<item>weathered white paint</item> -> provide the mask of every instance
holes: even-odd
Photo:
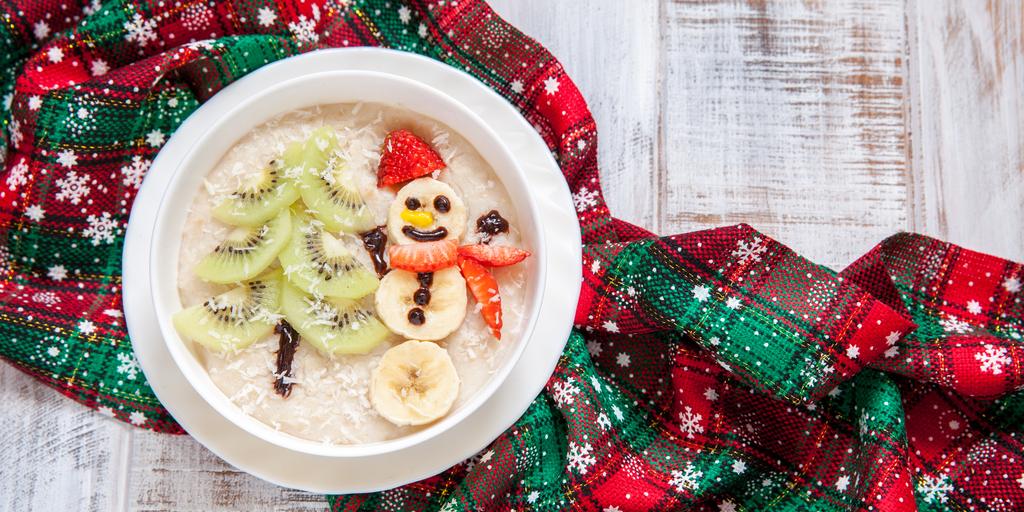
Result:
[[[1022,15],[1021,3],[894,0],[680,2],[644,0],[625,5],[618,0],[496,0],[497,11],[550,48],[566,66],[589,101],[601,132],[599,155],[607,197],[616,216],[668,233],[747,221],[819,262],[840,268],[892,231],[912,228],[1007,257],[1024,260],[1024,178],[1021,167]],[[0,510],[319,510],[325,506],[319,497],[280,489],[231,468],[189,438],[166,436],[133,429],[85,409],[0,363]]]

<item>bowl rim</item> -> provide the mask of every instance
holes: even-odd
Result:
[[[296,451],[324,457],[363,457],[397,451],[425,442],[450,429],[467,418],[489,399],[506,380],[530,343],[536,341],[536,326],[547,280],[546,238],[543,230],[535,229],[530,245],[536,256],[531,263],[538,266],[532,276],[525,302],[524,326],[515,347],[496,372],[457,409],[421,430],[390,440],[348,445],[327,444],[298,437],[275,429],[241,410],[212,381],[208,373],[171,324],[170,315],[178,309],[169,309],[159,297],[166,286],[171,288],[175,299],[171,305],[181,308],[177,282],[181,230],[175,229],[172,237],[166,232],[170,217],[166,212],[174,192],[183,187],[184,170],[206,150],[231,122],[258,103],[304,86],[313,87],[321,80],[338,79],[388,82],[417,93],[419,97],[452,113],[447,121],[408,104],[399,106],[438,123],[466,139],[490,166],[512,200],[520,224],[536,225],[540,220],[536,202],[530,193],[525,174],[516,158],[490,125],[467,106],[433,87],[401,76],[374,71],[356,70],[330,70],[298,76],[270,86],[240,102],[198,136],[199,142],[189,149],[174,169],[157,207],[156,224],[150,244],[150,299],[156,312],[162,338],[176,365],[196,392],[220,415],[247,432],[277,446]],[[220,143],[226,149],[216,152],[203,175],[207,174],[240,139],[265,122],[287,112],[320,105],[350,103],[384,103],[372,100],[340,99],[326,102],[305,102],[302,106],[283,108],[276,106],[256,110],[258,119],[247,123],[244,130]],[[453,120],[461,117],[463,122],[472,125],[472,133],[452,127]],[[166,256],[157,248],[168,240],[172,240],[173,254]],[[486,155],[480,148],[481,141],[491,145]],[[179,215],[183,227],[188,212]],[[173,263],[169,272],[160,272],[168,268],[164,261]],[[517,195],[515,189],[525,192]]]

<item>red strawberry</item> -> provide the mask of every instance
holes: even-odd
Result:
[[[391,245],[388,251],[391,267],[416,272],[430,272],[455,265],[457,261],[457,244],[449,239],[430,242],[417,243],[402,245]]]
[[[499,267],[513,265],[523,260],[531,254],[529,251],[523,250],[515,247],[495,245],[478,244],[474,245],[459,246],[458,250],[458,255],[475,260],[478,262],[491,267]]]
[[[473,296],[481,306],[480,312],[495,338],[501,340],[502,314],[501,300],[496,279],[484,266],[471,259],[459,257],[458,262],[460,269]]]
[[[396,130],[389,133],[385,138],[381,151],[381,157],[378,170],[378,187],[382,187],[408,181],[431,173],[444,168],[445,164],[438,154],[426,143],[408,130]]]

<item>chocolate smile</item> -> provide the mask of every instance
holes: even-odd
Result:
[[[402,233],[414,240],[422,242],[431,241],[437,241],[446,238],[448,231],[445,227],[438,227],[432,230],[425,231],[419,230],[411,226],[406,225],[402,227]]]

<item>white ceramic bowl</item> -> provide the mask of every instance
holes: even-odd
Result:
[[[153,302],[162,336],[175,363],[191,385],[218,413],[242,429],[270,443],[295,451],[328,457],[365,457],[403,449],[423,442],[449,429],[471,414],[495,392],[512,370],[531,338],[542,300],[546,271],[545,243],[538,213],[524,174],[505,144],[485,122],[462,104],[433,88],[395,75],[365,71],[328,71],[299,77],[266,89],[246,99],[208,128],[178,165],[160,202],[150,248],[151,261],[149,277]],[[311,106],[354,102],[381,103],[406,109],[439,121],[464,137],[492,167],[512,199],[525,243],[535,255],[526,266],[525,324],[520,338],[501,341],[517,345],[487,383],[467,401],[433,424],[410,435],[387,441],[355,445],[329,445],[296,437],[276,430],[243,412],[216,386],[196,356],[175,330],[169,318],[182,307],[178,292],[178,259],[182,232],[190,205],[205,177],[232,146],[252,129],[282,113]]]

